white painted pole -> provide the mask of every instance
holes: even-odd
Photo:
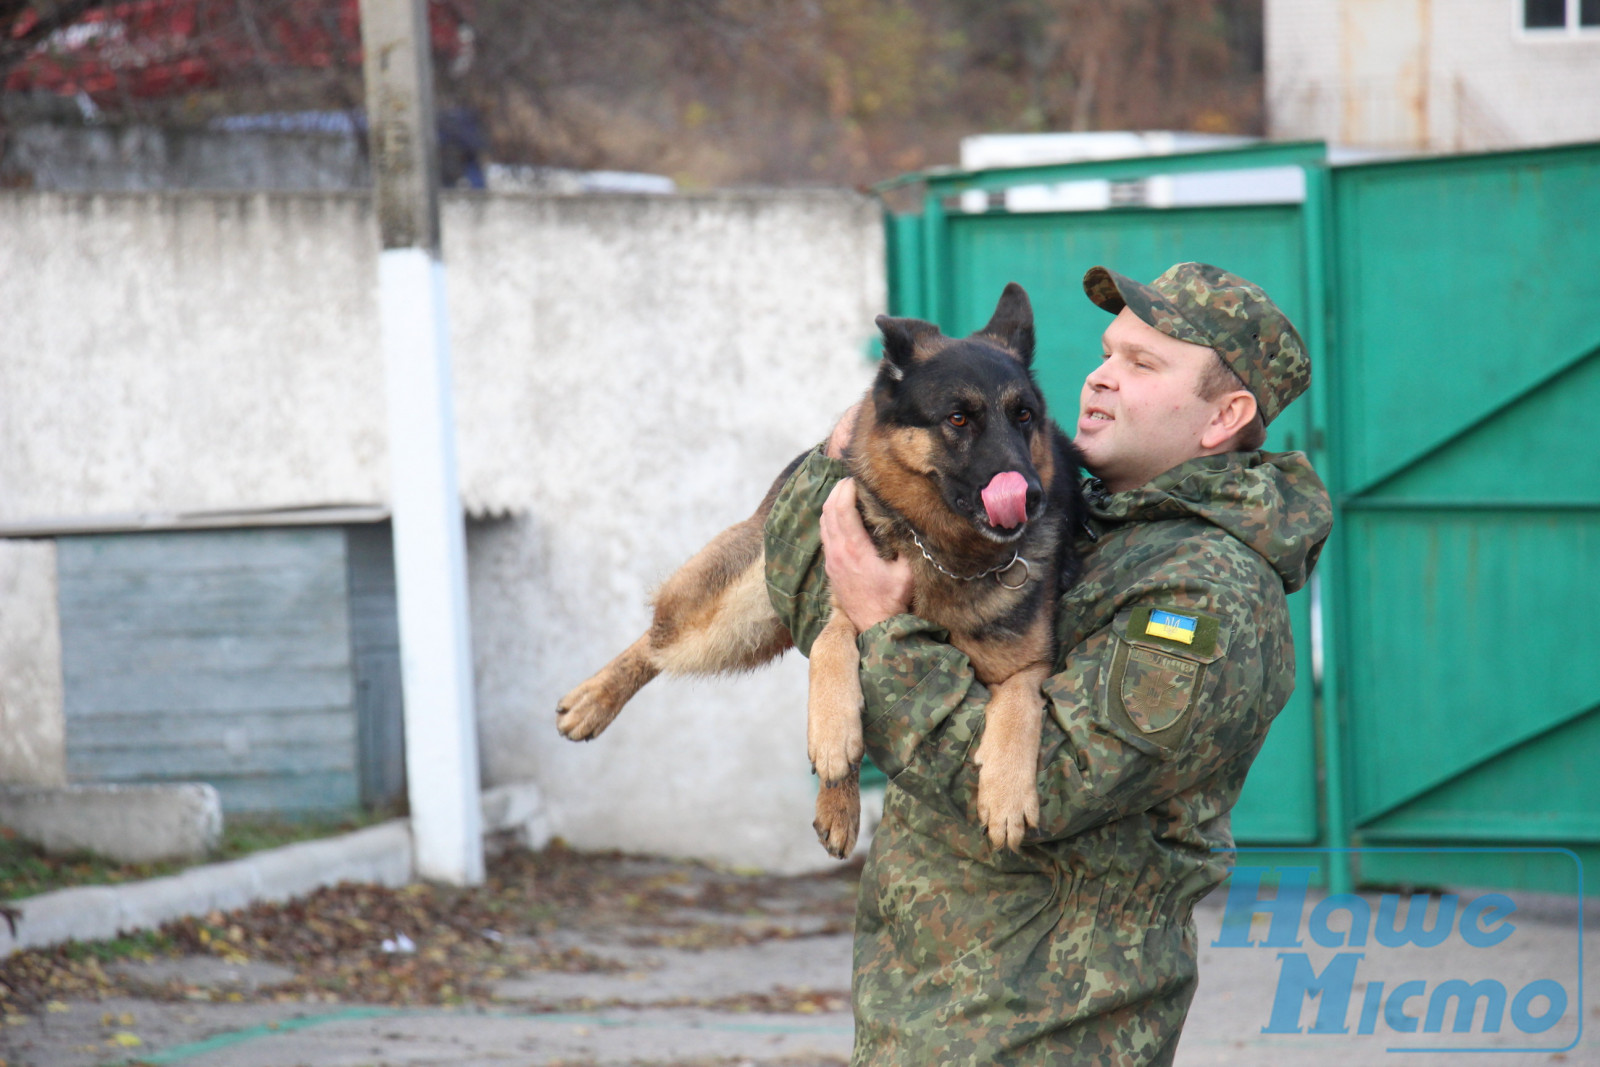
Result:
[[[457,885],[479,884],[484,878],[477,739],[467,601],[463,519],[457,478],[445,271],[439,252],[436,155],[425,0],[362,0],[361,11],[375,204],[382,244],[379,265],[379,310],[385,370],[408,788],[417,876]]]
[[[405,752],[415,860],[419,877],[459,885],[481,884],[484,875],[479,796],[479,773],[465,571],[464,533],[456,471],[444,269],[442,263],[419,248],[383,250],[380,259],[380,312],[386,369],[392,507],[405,715]]]

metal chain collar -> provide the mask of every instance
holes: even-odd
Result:
[[[1015,551],[1011,560],[970,576],[957,574],[944,567],[925,547],[915,531],[908,526],[912,539],[926,560],[944,575],[957,580],[971,582],[994,574],[997,584],[1009,590],[1022,589],[1031,579],[1031,565]],[[999,576],[1019,562],[1024,566],[1025,572],[1021,582],[1016,585],[1009,585],[1003,582]]]

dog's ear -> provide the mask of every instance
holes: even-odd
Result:
[[[903,379],[906,370],[918,356],[917,350],[919,343],[940,335],[939,327],[929,322],[911,318],[896,318],[881,314],[875,321],[884,336],[885,370],[894,381]]]
[[[1031,367],[1035,346],[1034,319],[1030,301],[1024,289],[1018,283],[1010,282],[1004,289],[991,320],[978,334],[995,340],[1018,356],[1025,367]]]

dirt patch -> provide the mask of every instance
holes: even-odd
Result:
[[[397,890],[345,883],[294,900],[176,921],[114,942],[76,943],[16,953],[0,963],[0,1014],[34,1015],[65,999],[125,996],[174,1001],[288,1001],[393,1005],[457,1005],[489,1002],[507,977],[544,972],[603,975],[628,969],[608,947],[697,953],[788,940],[847,935],[853,920],[856,871],[849,867],[821,876],[791,878],[736,874],[699,865],[609,854],[581,854],[557,845],[539,853],[513,850],[491,859],[485,885],[468,889],[415,884]],[[680,1001],[723,1010],[809,1013],[841,1009],[840,990],[780,989]],[[214,960],[234,967],[267,963],[286,970],[257,969],[274,980],[219,981],[217,967],[138,967],[139,961]],[[527,1010],[559,1010],[574,1002],[535,998],[521,1004]],[[627,998],[608,996],[598,1003],[625,1003]]]

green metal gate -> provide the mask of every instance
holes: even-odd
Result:
[[[1336,532],[1320,570],[1327,670],[1312,679],[1311,589],[1292,596],[1299,676],[1295,695],[1276,723],[1233,816],[1240,845],[1322,846],[1557,843],[1583,851],[1600,845],[1600,777],[1585,770],[1600,754],[1600,635],[1592,576],[1600,570],[1600,449],[1573,440],[1600,396],[1600,146],[1331,168],[1319,142],[1142,159],[910,176],[926,187],[921,213],[888,216],[893,311],[936,320],[953,334],[981,327],[1006,281],[1023,283],[1036,305],[1040,380],[1057,412],[1070,417],[1108,318],[1083,297],[1079,279],[1096,262],[1144,279],[1183,259],[1216,262],[1265,286],[1303,331],[1317,367],[1311,392],[1273,425],[1267,448],[1308,450],[1336,498]],[[952,211],[963,192],[1086,179],[1139,180],[1155,175],[1290,165],[1304,171],[1303,204],[1020,213]],[[1343,853],[1324,857],[1331,883],[1444,881],[1571,888],[1571,864],[1557,872],[1533,855],[1509,869],[1505,856],[1365,854],[1354,871]]]
[[[1351,824],[1358,841],[1379,844],[1558,845],[1600,859],[1600,557],[1600,449],[1589,436],[1600,402],[1600,146],[1338,168],[1333,175],[1332,369],[1331,476],[1340,504],[1331,614],[1350,757],[1345,768]],[[1547,854],[1527,854],[1513,870],[1506,855],[1361,854],[1362,880],[1571,887],[1572,861]]]

